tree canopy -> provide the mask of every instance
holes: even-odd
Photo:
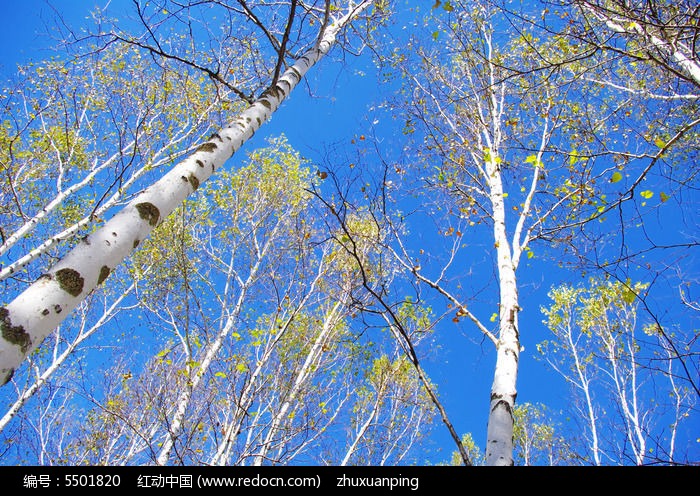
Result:
[[[73,27],[56,8],[58,56],[21,65],[6,78],[0,127],[0,277],[4,291],[0,302],[3,464],[46,465],[684,465],[700,461],[697,436],[699,383],[697,268],[697,184],[700,113],[699,11],[692,1],[436,2],[209,0],[184,2],[161,0],[93,10],[89,22]]]

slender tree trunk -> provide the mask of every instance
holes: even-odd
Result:
[[[517,317],[519,308],[515,268],[507,235],[505,221],[505,208],[503,198],[503,187],[499,167],[494,157],[487,162],[487,173],[489,177],[491,202],[493,211],[494,237],[497,255],[497,265],[499,281],[500,306],[499,313],[499,333],[497,345],[497,356],[491,395],[487,434],[486,465],[513,465],[513,410],[517,393],[516,386],[520,345],[519,341]]]
[[[341,312],[346,303],[345,301],[337,301],[333,306],[326,317],[323,327],[317,336],[307,355],[304,363],[296,375],[292,388],[275,415],[269,428],[259,452],[256,454],[253,465],[260,466],[264,463],[266,455],[270,448],[275,437],[279,432],[285,418],[287,418],[289,409],[293,406],[302,387],[307,383],[311,373],[313,372],[322,352],[323,345],[331,339],[332,332],[343,314]]]
[[[238,320],[244,304],[248,289],[256,277],[260,266],[269,246],[268,244],[252,268],[246,281],[242,285],[234,308],[216,338],[207,348],[201,364],[195,368],[188,367],[188,372],[192,375],[189,384],[185,385],[177,400],[175,412],[170,423],[169,430],[157,458],[157,465],[166,465],[170,458],[175,441],[180,436],[185,420],[185,414],[191,402],[192,396],[202,381],[209,368],[217,356],[226,339],[234,328]]]
[[[176,165],[163,177],[145,190],[101,228],[85,238],[62,259],[5,307],[0,307],[0,385],[6,384],[27,355],[39,345],[72,311],[92,291],[149,235],[151,231],[234,154],[277,109],[313,65],[319,61],[331,48],[339,31],[373,2],[365,0],[356,5],[352,4],[349,12],[324,30],[318,42],[283,73],[274,86],[266,91],[229,126],[214,134],[191,155]]]
[[[370,412],[370,414],[366,420],[357,431],[353,441],[340,464],[340,466],[347,466],[352,456],[355,452],[360,442],[361,441],[379,413],[379,409],[383,398],[383,384],[376,390],[376,398]]]
[[[133,184],[138,180],[150,169],[156,168],[172,162],[174,157],[166,152],[168,148],[176,147],[193,133],[194,124],[180,131],[178,135],[173,137],[151,157],[148,164],[143,166],[136,171],[104,202],[95,210],[61,231],[48,237],[43,242],[0,270],[0,280],[6,279],[19,271],[62,241],[72,238],[78,231],[91,223],[94,218],[100,218],[111,208],[120,201]],[[114,154],[97,167],[93,169],[85,178],[60,193],[53,199],[38,213],[13,234],[0,248],[0,255],[5,253],[24,236],[32,232],[35,227],[54,210],[58,208],[65,200],[95,179],[97,174],[114,166],[120,156],[135,153],[136,141],[132,141],[121,148],[119,152]],[[177,154],[177,158],[186,154],[186,150],[181,153]],[[196,121],[202,121],[201,115]]]
[[[512,246],[508,239],[505,199],[500,153],[503,137],[501,122],[505,108],[505,86],[498,82],[495,66],[489,63],[486,73],[490,86],[486,99],[479,103],[479,114],[481,123],[480,139],[485,150],[483,173],[491,206],[491,211],[499,288],[499,332],[496,347],[497,356],[490,399],[485,456],[485,464],[491,466],[513,465],[514,406],[517,394],[516,387],[520,347],[517,315],[520,309],[519,305],[516,274],[517,261],[521,249],[519,235],[522,224],[518,224]],[[485,36],[488,58],[490,63],[492,54],[491,37]],[[521,215],[528,215],[525,210]]]
[[[599,439],[597,418],[590,386],[590,381],[585,373],[586,369],[579,354],[577,342],[573,338],[573,328],[569,322],[566,336],[573,358],[578,379],[579,382],[574,384],[582,390],[585,397],[586,410],[587,420],[590,426],[591,434],[591,449],[596,467],[602,464],[601,456],[601,452],[599,444]]]
[[[34,383],[30,385],[27,389],[18,394],[18,397],[5,414],[0,419],[0,432],[2,432],[8,424],[16,415],[19,411],[37,392],[41,387],[56,371],[79,346],[96,332],[119,312],[119,306],[125,298],[131,294],[135,288],[135,283],[132,283],[127,289],[113,301],[100,317],[95,324],[85,331],[81,331],[75,339],[59,354],[57,354],[57,347],[54,351],[54,358],[50,365],[34,379]]]
[[[234,329],[234,325],[238,322],[250,287],[258,276],[259,270],[273,245],[273,241],[277,238],[278,233],[282,228],[282,221],[271,232],[269,239],[263,246],[245,281],[241,285],[240,291],[233,310],[228,317],[224,326],[220,331],[214,341],[207,347],[201,364],[190,371],[192,374],[191,383],[182,390],[177,402],[177,409],[170,423],[170,428],[157,459],[157,465],[165,465],[169,462],[172,450],[176,439],[181,435],[185,419],[186,410],[190,405],[193,393],[201,384],[206,373],[217,356],[225,341]],[[281,332],[277,334],[273,341],[268,344],[264,356],[259,362],[256,372],[250,382],[251,388],[255,385],[255,381],[263,367],[267,363],[270,352],[274,350],[277,344],[288,328],[286,324]],[[302,309],[315,291],[315,286],[322,275],[320,270],[309,291],[303,298],[294,312],[294,315]],[[291,322],[291,317],[287,322]]]

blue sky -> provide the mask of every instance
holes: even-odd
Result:
[[[292,145],[304,155],[320,162],[325,148],[346,143],[359,134],[377,135],[388,143],[401,132],[387,116],[373,110],[378,104],[371,57],[367,53],[360,58],[348,57],[344,64],[330,58],[325,59],[308,74],[307,79],[313,94],[309,95],[305,84],[300,85],[272,118],[241,151],[250,151],[267,137],[284,133]],[[441,398],[459,434],[471,431],[480,445],[484,446],[489,397],[495,357],[490,343],[483,341],[473,328],[467,328],[465,324],[453,328],[443,325],[438,334],[440,350],[426,365],[433,381],[439,385]],[[542,296],[551,284],[557,282],[557,268],[548,264],[546,281],[540,262],[530,269],[525,265],[520,273],[524,283],[520,292],[526,311],[521,320],[521,328],[536,330],[522,335],[525,351],[521,353],[518,402],[545,402],[553,409],[561,407],[565,391],[563,381],[534,356],[535,345],[545,336],[539,306],[546,301]],[[12,71],[16,64],[51,56],[54,42],[40,33],[44,31],[43,22],[52,22],[53,12],[43,0],[23,0],[5,8],[0,23],[0,71],[5,75]],[[81,23],[88,14],[93,1],[54,0],[53,4],[62,12],[68,24]],[[435,440],[444,450],[432,462],[447,461],[453,448],[446,431],[438,425]],[[132,2],[123,0],[112,0],[110,10]],[[485,269],[484,274],[491,274],[491,266],[475,266],[475,273]],[[229,163],[233,167],[244,154],[240,152]],[[302,115],[304,126],[297,124]]]
[[[305,84],[299,85],[273,117],[241,151],[247,151],[262,143],[266,137],[284,133],[292,145],[305,155],[313,157],[323,153],[324,148],[342,144],[361,134],[371,135],[372,130],[388,140],[398,130],[384,127],[396,125],[384,116],[378,121],[371,109],[377,105],[372,61],[368,53],[358,58],[346,57],[345,65],[329,58],[325,59],[308,73],[307,80],[312,92],[311,96]],[[481,341],[481,337],[472,329],[465,330],[451,329],[440,338],[442,348],[437,363],[426,364],[434,381],[440,385],[441,396],[459,433],[472,429],[476,438],[483,444],[494,359],[490,344],[484,342],[484,354],[477,349],[471,340]],[[27,0],[13,5],[13,9],[7,9],[2,21],[0,63],[6,71],[17,64],[54,55],[52,48],[53,44],[44,33],[44,22],[51,22],[53,12],[43,0]],[[546,376],[549,381],[558,382],[557,377],[545,375],[545,367],[527,354],[523,353],[519,397],[520,401],[550,401],[554,383],[544,390],[538,386]],[[83,22],[87,15],[87,8],[93,2],[77,2],[69,0],[58,0],[53,3],[58,7],[68,24]],[[452,444],[445,430],[439,427],[436,430],[438,441],[448,451],[443,459],[448,459]],[[240,151],[230,162],[231,167],[244,156]],[[304,126],[297,125],[297,117],[303,115]],[[539,312],[533,314],[535,324],[539,325]],[[113,0],[109,9],[118,7],[119,1]],[[534,350],[534,344],[526,343],[526,348]]]

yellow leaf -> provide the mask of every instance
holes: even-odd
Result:
[[[615,183],[619,181],[623,178],[622,174],[620,172],[616,171],[612,176],[610,180],[611,183]]]
[[[634,292],[632,291],[626,290],[628,291],[623,291],[622,296],[622,298],[626,303],[631,304],[634,302],[636,296]]]

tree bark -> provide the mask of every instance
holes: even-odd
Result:
[[[127,257],[150,232],[234,154],[277,109],[306,74],[331,48],[339,31],[371,4],[371,0],[364,0],[357,4],[351,2],[347,13],[325,29],[319,41],[283,73],[281,77],[227,127],[214,134],[191,155],[176,165],[164,176],[145,190],[97,231],[86,237],[55,265],[6,306],[0,308],[0,385],[6,384],[23,361],[71,312],[90,293]]]
[[[519,308],[515,268],[506,229],[503,185],[499,166],[494,157],[485,164],[489,181],[492,209],[494,237],[496,249],[500,299],[499,332],[497,346],[497,356],[491,395],[487,434],[486,465],[513,465],[513,430],[514,424],[513,411],[517,394],[516,385],[520,345],[518,332],[517,315]]]

